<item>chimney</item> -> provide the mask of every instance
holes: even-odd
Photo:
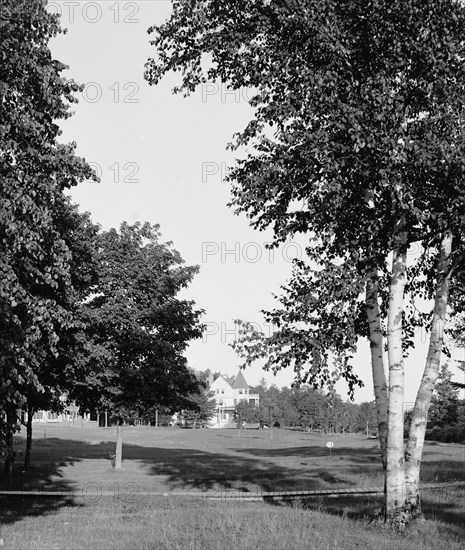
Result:
[[[207,380],[208,388],[212,388],[211,387],[214,381],[214,376],[212,372],[210,372],[209,371]]]

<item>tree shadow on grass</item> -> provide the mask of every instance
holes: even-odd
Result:
[[[279,465],[265,458],[258,459],[225,454],[207,452],[190,449],[165,449],[159,448],[155,450],[155,463],[150,465],[150,474],[168,476],[167,482],[172,489],[186,489],[215,490],[233,489],[239,491],[272,491],[295,490],[305,488],[309,490],[321,487],[326,483],[336,484],[342,481],[338,476],[328,472],[323,468],[308,470],[297,467]]]
[[[448,535],[452,532],[462,538],[465,538],[465,525],[464,521],[465,513],[465,492],[463,487],[460,489],[447,487],[440,490],[422,490],[422,507],[426,518],[435,519],[445,524],[444,530]]]
[[[88,458],[92,455],[101,458],[102,450],[94,450],[94,445],[83,445],[81,441],[69,441],[78,448],[83,447],[75,456],[64,456],[60,449],[63,440],[51,438],[45,441],[35,439],[33,443],[32,459],[30,467],[25,471],[23,463],[25,439],[21,437],[15,437],[15,446],[16,458],[13,468],[13,475],[8,477],[3,475],[3,463],[0,461],[0,490],[5,491],[25,492],[36,491],[42,492],[49,491],[58,491],[66,494],[57,496],[35,495],[0,495],[0,525],[13,523],[27,517],[34,517],[52,514],[63,507],[83,507],[84,503],[75,501],[74,496],[75,484],[64,477],[61,471],[62,468],[82,461],[84,457]],[[112,442],[111,447],[115,447]]]
[[[137,492],[147,490],[152,476],[159,476],[166,490],[206,491],[211,490],[220,491],[231,490],[247,492],[256,491],[311,490],[338,484],[344,481],[337,473],[329,472],[324,464],[310,469],[301,467],[298,461],[289,465],[276,464],[271,456],[274,449],[269,449],[261,456],[242,456],[230,449],[218,452],[211,452],[194,448],[169,448],[123,443],[123,458],[126,464],[133,462],[143,466],[138,471],[146,486],[137,486]],[[102,476],[110,470],[109,452],[114,451],[114,441],[84,442],[80,440],[49,438],[45,444],[34,440],[32,466],[23,474],[21,463],[15,464],[12,479],[1,478],[2,490],[29,491],[33,490],[50,491],[77,491],[86,484],[84,462],[89,459],[99,460],[90,464],[94,481],[96,472],[101,470]],[[37,516],[55,512],[65,505],[85,506],[85,502],[64,496],[54,497],[40,497],[10,496],[2,495],[0,499],[0,522],[11,523],[27,516]],[[68,478],[63,473],[66,467],[81,464],[80,477]],[[128,469],[120,478],[122,482],[128,482]]]
[[[454,535],[460,539],[465,539],[465,490],[462,486],[456,487],[446,486],[438,489],[421,489],[421,495],[422,509],[426,520],[430,520],[440,522],[435,527],[439,533],[443,532],[448,537]],[[368,521],[382,509],[383,495],[338,495],[333,497],[319,496],[298,501],[285,501],[271,502],[272,504],[296,507],[328,513],[332,515],[348,517],[350,519]],[[456,472],[456,463],[452,461],[444,461],[443,466],[446,471],[450,467]],[[422,530],[422,523],[417,523],[418,529]]]
[[[247,492],[256,491],[313,490],[344,485],[349,487],[358,485],[358,474],[362,475],[372,468],[379,468],[379,449],[372,448],[336,447],[330,459],[324,446],[249,448],[229,448],[219,451],[212,452],[195,448],[174,448],[124,443],[123,458],[126,463],[132,462],[142,466],[143,484],[147,478],[147,486],[137,487],[139,491],[147,490],[151,478],[159,475],[166,490],[234,490]],[[67,491],[87,481],[81,477],[78,481],[66,478],[63,473],[64,468],[92,459],[98,463],[90,463],[94,473],[107,473],[110,467],[109,453],[114,451],[114,441],[88,441],[51,438],[42,444],[34,440],[32,468],[23,475],[21,464],[16,465],[14,478],[7,483],[1,479],[3,489],[29,490],[34,489]],[[61,507],[69,505],[81,506],[86,504],[65,497],[55,498],[43,497],[30,499],[2,496],[0,500],[0,522],[9,523],[19,520],[23,517],[53,513]],[[307,508],[315,507],[339,515],[344,512],[349,517],[359,518],[373,513],[377,498],[357,497],[342,497],[335,499],[309,499],[304,504]],[[455,503],[439,502],[432,509],[446,521],[456,525],[460,516]],[[440,465],[442,472],[457,471],[457,461],[443,461]],[[127,474],[120,480],[129,481]],[[352,480],[346,479],[349,472]]]
[[[350,519],[368,521],[382,509],[383,501],[382,495],[370,495],[348,496],[341,495],[334,498],[320,497],[303,500],[296,505],[305,509],[325,512],[337,516],[344,516]],[[465,526],[463,521],[465,510],[462,497],[451,498],[450,502],[438,502],[434,496],[435,490],[424,490],[422,494],[422,508],[426,519],[443,523],[435,528],[449,537],[451,534],[463,539],[465,535]],[[297,504],[289,502],[283,504],[293,506]]]
[[[212,452],[194,448],[173,448],[145,446],[123,443],[123,459],[145,465],[147,476],[163,476],[169,489],[234,489],[244,491],[312,490],[338,484],[351,485],[341,474],[346,472],[348,466],[357,472],[363,472],[369,464],[376,464],[377,451],[372,449],[338,448],[329,459],[327,449],[322,447],[266,448],[242,448],[226,449],[222,452]],[[28,472],[22,473],[20,464],[16,465],[16,471],[11,481],[4,483],[4,489],[29,490],[33,489],[50,490],[67,490],[70,486],[69,480],[63,478],[62,469],[87,459],[98,459],[106,462],[105,472],[110,468],[109,454],[114,451],[114,441],[87,442],[49,438],[45,447],[35,441],[34,454],[39,456]],[[284,466],[275,461],[286,458]],[[313,458],[324,459],[310,463]],[[350,464],[343,463],[339,464],[338,460],[344,460]]]
[[[9,477],[0,476],[0,486],[2,491],[60,491],[71,492],[71,486],[61,475],[59,469],[66,463],[62,461],[50,461],[45,468],[34,463],[27,471],[23,471],[22,456],[19,454],[13,468],[13,475]],[[68,496],[26,496],[10,495],[0,495],[0,525],[5,525],[13,523],[27,517],[36,517],[55,513],[60,508],[66,506],[80,506]],[[3,463],[0,467],[3,472]]]
[[[23,466],[24,454],[24,439],[20,437],[15,438],[15,448],[16,456],[12,477],[0,477],[2,490],[27,491],[31,490],[50,491],[69,491],[73,487],[60,471],[63,467],[73,465],[87,459],[108,459],[110,451],[114,450],[115,444],[111,442],[89,444],[79,440],[65,440],[57,438],[50,438],[45,441],[37,440],[33,442],[31,465],[26,471]],[[72,447],[72,453],[69,452]]]
[[[5,525],[14,523],[26,517],[35,517],[53,514],[63,507],[69,507],[78,508],[85,505],[74,501],[74,499],[65,497],[47,497],[43,496],[39,497],[7,496],[0,496],[0,525]]]

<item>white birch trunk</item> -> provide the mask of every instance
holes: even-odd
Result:
[[[379,307],[378,300],[378,283],[377,276],[375,273],[373,278],[367,281],[366,290],[366,297],[367,315],[369,330],[370,347],[372,371],[378,427],[382,459],[383,468],[386,472],[387,456],[388,411],[388,401],[387,384],[384,363],[384,346]]]
[[[432,323],[429,348],[424,372],[417,395],[412,416],[407,447],[405,455],[406,459],[406,479],[407,503],[412,517],[421,516],[421,509],[419,483],[420,470],[427,420],[427,414],[439,369],[444,337],[444,330],[449,291],[450,258],[452,250],[452,235],[448,232],[443,238],[440,246],[437,270],[437,279]]]
[[[404,406],[404,368],[402,344],[403,334],[403,321],[404,295],[406,279],[406,253],[402,248],[406,237],[405,233],[400,233],[399,238],[399,243],[393,253],[389,303],[388,324],[389,391],[388,406],[387,470],[386,475],[385,520],[401,527],[403,521],[405,498],[404,443]]]

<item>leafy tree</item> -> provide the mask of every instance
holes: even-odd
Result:
[[[194,309],[194,302],[177,298],[178,292],[189,284],[198,268],[185,266],[179,253],[171,248],[171,243],[160,243],[159,226],[147,223],[130,225],[123,223],[118,231],[114,229],[101,233],[97,240],[98,279],[88,299],[80,307],[80,319],[86,328],[81,334],[81,353],[75,366],[77,373],[75,384],[69,395],[85,409],[106,409],[117,424],[117,440],[115,468],[122,468],[122,423],[142,416],[148,410],[154,407],[165,408],[172,413],[192,406],[190,396],[198,391],[199,381],[188,367],[183,354],[190,340],[201,336],[202,330],[199,319],[202,312]]]
[[[357,419],[360,406],[350,401],[346,401],[342,403],[342,428],[343,432],[353,433],[357,431]],[[376,410],[375,412],[375,425],[377,429],[377,425]]]
[[[283,387],[280,392],[279,399],[279,408],[282,414],[282,416],[279,421],[281,427],[289,426],[294,426],[298,424],[299,420],[299,412],[296,406],[295,399],[295,395],[293,390],[289,388]]]
[[[386,475],[385,520],[400,526],[420,511],[419,474],[425,429],[424,408],[428,409],[439,366],[447,301],[461,272],[456,269],[463,260],[464,149],[463,132],[465,9],[453,0],[394,2],[278,1],[247,1],[239,5],[232,1],[175,2],[170,20],[152,30],[158,58],[147,61],[146,79],[155,85],[166,72],[180,69],[183,78],[175,91],[189,92],[208,79],[220,79],[231,88],[254,86],[258,90],[249,103],[256,109],[253,119],[232,146],[248,146],[249,153],[232,172],[234,207],[248,215],[258,230],[273,225],[276,244],[299,231],[308,234],[310,267],[298,262],[291,282],[284,290],[280,309],[265,314],[281,330],[267,338],[245,325],[241,351],[249,361],[266,357],[266,369],[294,368],[297,383],[309,381],[317,387],[345,377],[351,392],[359,382],[350,363],[359,335],[370,338],[373,376],[381,446]],[[430,349],[413,414],[405,461],[403,443],[403,358],[416,325],[431,323]],[[435,308],[427,317],[406,306],[406,295],[434,298]],[[422,252],[414,266],[407,266],[407,250],[412,243],[420,243]],[[387,336],[389,381],[384,372],[384,340]]]
[[[262,429],[266,427],[272,428],[278,420],[276,413],[276,407],[271,403],[261,401],[257,408],[256,418],[256,422],[258,422],[259,428]]]
[[[308,430],[321,429],[321,424],[320,420],[321,416],[320,411],[321,401],[319,393],[307,387],[300,387],[296,392],[296,405],[299,415],[299,421],[301,426]]]
[[[89,165],[75,154],[75,144],[58,143],[60,132],[57,122],[70,116],[70,104],[76,102],[75,95],[82,87],[61,75],[67,66],[52,58],[48,45],[49,40],[61,32],[57,16],[47,13],[44,2],[37,0],[4,0],[2,4],[1,30],[2,38],[2,62],[0,70],[2,111],[2,122],[0,136],[0,236],[1,240],[0,271],[0,447],[5,447],[5,471],[11,474],[13,457],[13,434],[18,427],[17,410],[23,406],[30,392],[42,393],[43,389],[37,373],[47,355],[56,356],[59,333],[73,325],[69,289],[71,284],[70,261],[71,254],[61,222],[64,189],[68,189],[84,179],[96,179]]]
[[[140,419],[146,421],[149,425],[166,427],[173,424],[173,415],[168,408],[155,405],[148,408],[140,415]]]
[[[448,332],[455,345],[459,348],[464,349],[465,347],[465,315],[464,311],[465,301],[465,284],[463,284],[460,292],[456,294],[456,301],[451,305],[455,310],[453,313]],[[454,388],[459,389],[465,389],[465,379],[461,382],[451,382]],[[465,361],[459,361],[458,368],[465,374]],[[463,268],[465,271],[465,266]]]
[[[430,409],[428,415],[428,421],[427,430],[425,435],[426,439],[446,442],[465,443],[465,401],[459,399],[459,392],[463,388],[463,384],[452,381],[452,373],[450,372],[447,363],[441,369],[432,399]]]
[[[189,408],[184,409],[182,412],[182,416],[186,424],[191,424],[194,429],[197,427],[197,423],[201,427],[207,427],[208,423],[216,414],[217,405],[214,398],[215,394],[210,391],[201,390],[194,393],[189,396]]]
[[[465,389],[465,383],[461,382],[459,382],[453,381],[455,382],[451,382],[452,386],[456,389]],[[459,369],[465,374],[465,361],[460,361],[459,365]]]
[[[263,422],[260,423],[267,425],[270,428],[277,424],[282,423],[284,414],[282,406],[283,402],[281,392],[277,386],[273,384],[266,391],[259,403],[260,417]]]
[[[363,433],[367,432],[367,435],[377,430],[377,421],[376,406],[374,402],[365,402],[360,404],[359,411],[357,419],[357,430]]]
[[[459,403],[458,396],[459,390],[453,386],[451,379],[452,375],[446,363],[441,368],[435,388],[431,403],[430,409],[428,415],[428,430],[435,427],[442,428],[454,424],[458,421],[458,411]]]
[[[79,323],[75,323],[70,327],[57,329],[58,339],[56,355],[46,348],[42,350],[43,355],[36,368],[35,373],[40,384],[40,390],[33,384],[25,383],[21,385],[21,390],[26,400],[27,421],[22,423],[26,425],[26,449],[24,463],[25,468],[30,466],[32,439],[32,419],[35,412],[40,409],[49,410],[59,413],[64,409],[65,403],[62,399],[73,387],[76,381],[76,372],[74,368],[75,355],[79,345],[76,336],[80,329]],[[59,209],[56,204],[58,226],[70,253],[70,271],[71,283],[66,289],[68,307],[75,318],[78,304],[87,297],[89,290],[96,281],[97,268],[95,257],[96,236],[99,229],[97,225],[93,224],[88,213],[82,214],[78,211],[78,207],[70,202],[68,198],[64,197]]]
[[[250,393],[258,394],[260,399],[261,398],[263,397],[268,387],[268,386],[265,379],[263,377],[259,382],[259,384],[255,386],[251,386],[250,389]]]
[[[336,394],[335,396],[328,401],[325,408],[326,424],[327,426],[326,431],[337,433],[341,433],[343,431],[344,421],[344,404],[340,396]]]
[[[208,384],[209,378],[213,376],[213,381],[217,379],[221,374],[219,371],[212,372],[209,368],[204,371],[196,371],[196,374],[200,381],[205,384]]]
[[[235,416],[238,427],[241,428],[244,423],[253,423],[258,422],[258,417],[259,411],[257,406],[251,403],[246,400],[242,400],[236,405],[235,412]]]

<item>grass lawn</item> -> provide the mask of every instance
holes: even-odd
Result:
[[[248,492],[382,486],[378,442],[360,435],[325,436],[290,430],[187,430],[175,428],[124,428],[123,471],[118,473],[111,469],[110,453],[114,452],[115,428],[105,429],[87,425],[35,424],[32,468],[23,474],[19,455],[14,477],[8,484],[2,479],[2,489],[73,490],[74,498],[0,496],[0,548],[31,549],[126,548],[157,549],[312,548],[439,548],[461,548],[465,536],[464,519],[465,513],[464,488],[448,488],[424,491],[423,500],[427,521],[413,526],[407,533],[400,535],[368,524],[367,517],[380,507],[380,497],[314,498],[292,504],[276,504],[261,502],[217,502],[191,496],[172,496],[170,492],[228,491],[232,490]],[[465,446],[426,444],[422,482],[465,481]],[[24,452],[24,437],[16,437],[16,452]],[[331,457],[326,446],[328,439],[334,442]]]

